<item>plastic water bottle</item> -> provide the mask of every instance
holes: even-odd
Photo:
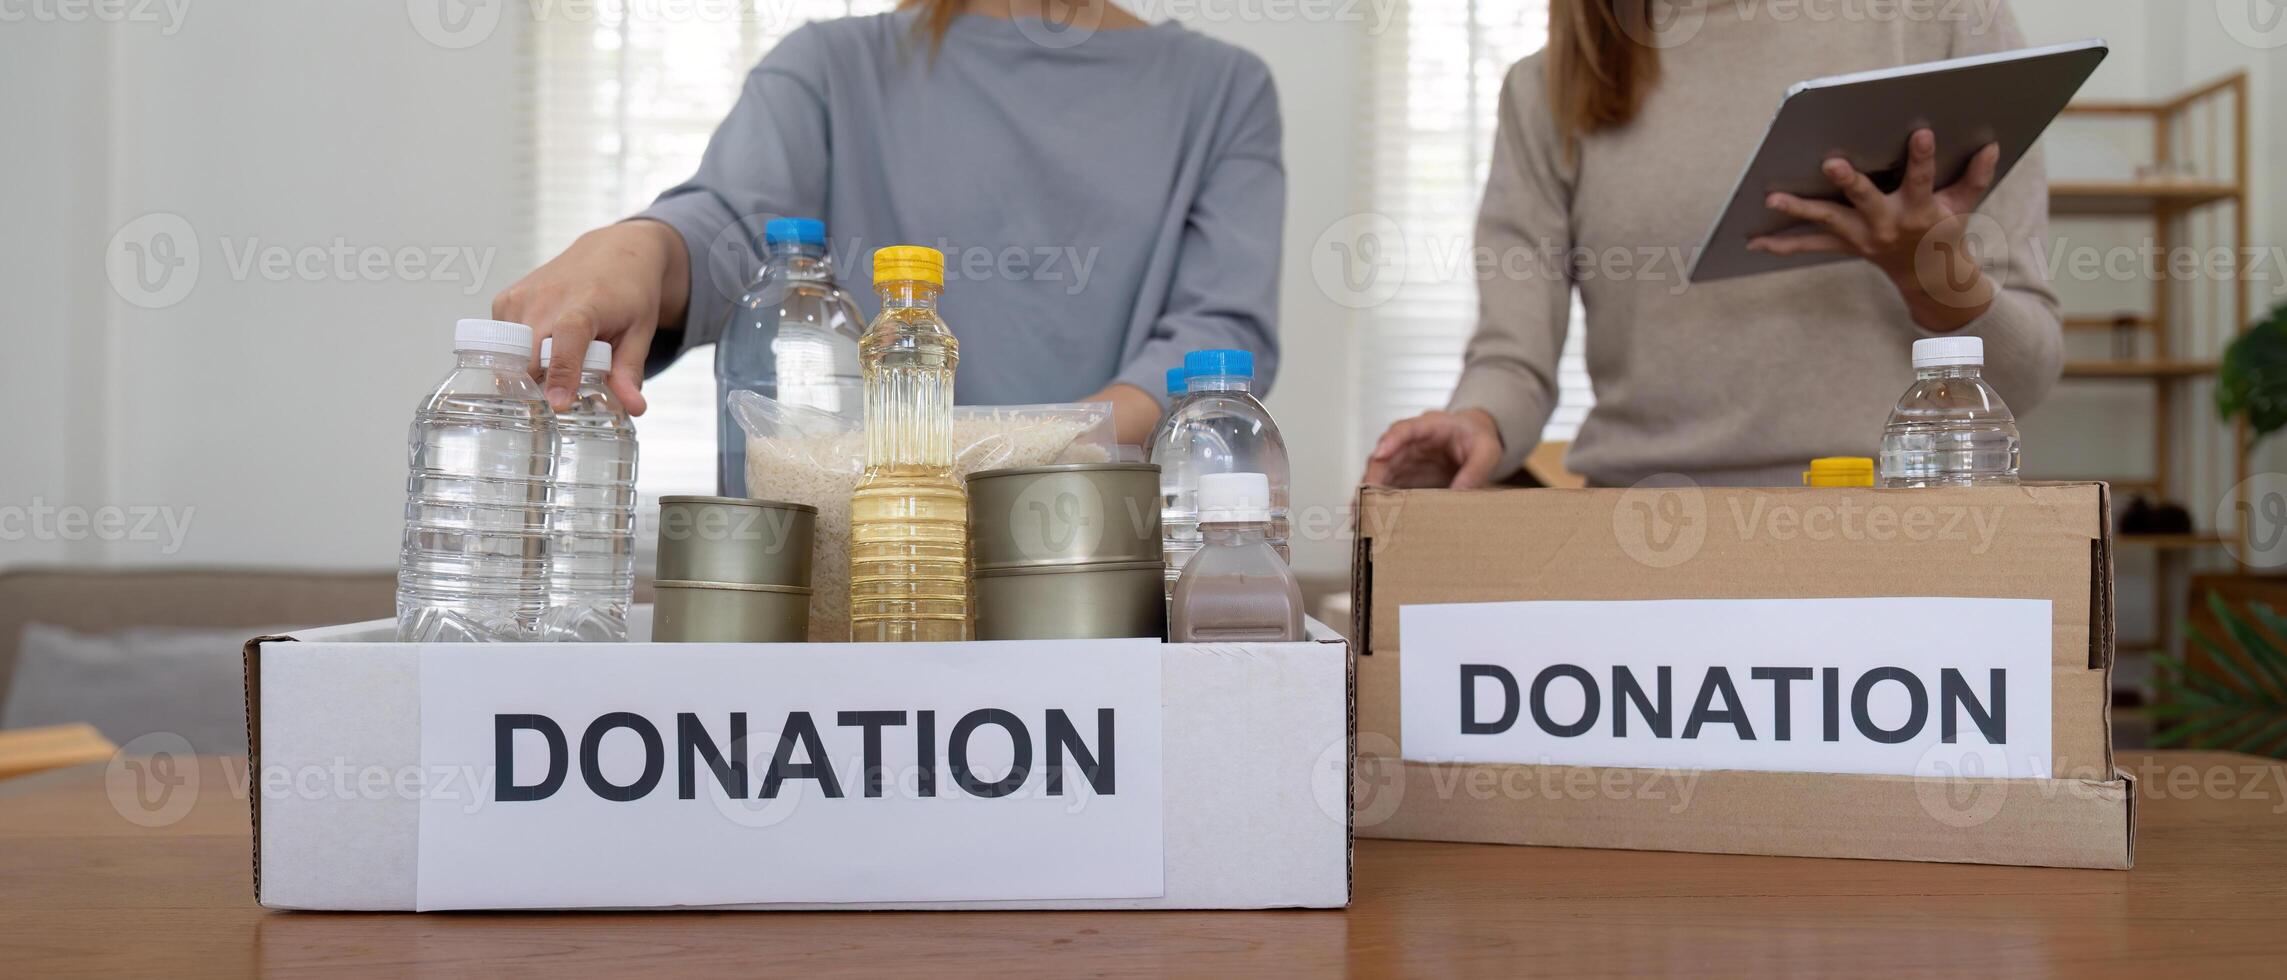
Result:
[[[1202,475],[1198,497],[1203,544],[1185,565],[1171,598],[1171,641],[1181,643],[1214,642],[1292,642],[1304,639],[1303,601],[1298,584],[1286,560],[1268,542],[1270,484],[1262,473],[1223,473]]]
[[[555,463],[550,507],[551,535],[546,609],[540,621],[539,639],[550,641],[589,642],[624,641],[628,637],[627,615],[635,582],[635,525],[637,442],[632,421],[605,384],[613,358],[610,344],[598,341],[587,345],[573,407],[555,414]],[[547,362],[553,351],[553,338],[542,342],[541,360]]]
[[[1169,430],[1188,392],[1188,377],[1184,367],[1170,368],[1165,375],[1166,409],[1143,448],[1147,456]]]
[[[1249,392],[1254,373],[1253,354],[1240,350],[1193,351],[1185,358],[1188,392],[1151,448],[1151,460],[1162,468],[1162,524],[1167,590],[1170,597],[1184,564],[1201,546],[1197,497],[1201,476],[1222,473],[1261,473],[1267,478],[1269,507],[1268,544],[1287,559],[1290,470],[1284,439],[1267,409]]]
[[[410,430],[406,513],[397,590],[398,640],[406,642],[493,642],[531,639],[545,605],[549,550],[549,505],[556,436],[551,412],[531,373],[532,331],[522,324],[465,318],[455,328],[456,366],[419,407]]]
[[[777,218],[765,223],[766,256],[762,269],[747,291],[733,304],[716,348],[719,425],[719,493],[724,496],[746,497],[745,435],[730,411],[730,394],[740,390],[753,391],[782,403],[815,409],[855,419],[861,416],[863,386],[858,344],[866,323],[851,296],[838,287],[826,248],[824,223],[808,218]]]
[[[1992,386],[1982,378],[1983,341],[1976,337],[1948,337],[1916,341],[1913,352],[1916,381],[1897,405],[1885,429],[1879,459],[1880,486],[1887,488],[2010,485],[2018,484],[2022,442],[2011,412]]]

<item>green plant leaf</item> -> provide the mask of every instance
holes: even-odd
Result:
[[[2156,690],[2169,696],[2168,700],[2152,708],[2154,714],[2160,714],[2165,710],[2170,716],[2181,716],[2215,710],[2239,711],[2245,706],[2233,701],[2220,700],[2200,690],[2179,684],[2161,683],[2156,685]]]
[[[2244,703],[2245,696],[2243,692],[2216,678],[2191,671],[2186,663],[2174,658],[2167,658],[2156,663],[2160,672],[2154,679],[2157,688],[2197,695],[2219,705],[2236,706]],[[2203,646],[2218,660],[2227,655],[2211,643],[2202,642]]]
[[[2215,398],[2219,416],[2228,421],[2244,413],[2251,429],[2251,442],[2258,441],[2287,425],[2287,304],[2273,309],[2263,321],[2253,325],[2227,346],[2218,370]]]
[[[2190,720],[2169,727],[2155,734],[2154,742],[2163,747],[2188,747],[2201,748],[2212,747],[2218,743],[2212,738],[2203,738],[2225,727],[2246,722],[2247,716],[2226,712],[2196,712],[2189,715]]]
[[[2282,651],[2275,647],[2267,645],[2263,651],[2250,651],[2252,660],[2271,680],[2275,691],[2287,692],[2287,651]],[[2250,603],[2249,610],[2273,637],[2287,637],[2287,617],[2282,617],[2269,603]]]
[[[2277,654],[2272,645],[2217,593],[2210,592],[2208,605],[2231,636],[2238,648],[2237,652],[2245,657],[2228,654],[2214,658],[2216,665],[2223,670],[2250,695],[2277,697],[2281,692],[2266,686],[2247,670],[2242,660],[2259,657],[2264,650]]]
[[[2259,714],[2220,714],[2187,727],[2186,739],[2198,739],[2197,747],[2203,748],[2226,749],[2266,721],[2266,716]]]
[[[2287,712],[2273,718],[2268,725],[2242,739],[2231,747],[2233,751],[2268,755],[2287,734]]]
[[[2205,599],[2224,632],[2224,639],[2208,635],[2187,622],[2181,629],[2188,645],[2206,654],[2197,671],[2185,657],[2162,655],[2155,658],[2154,690],[2161,696],[2150,716],[2167,721],[2154,734],[2155,745],[2277,754],[2287,751],[2287,655],[2272,636],[2287,636],[2287,617],[2266,605],[2250,603],[2245,615],[2212,590]],[[2261,631],[2249,619],[2262,623]]]

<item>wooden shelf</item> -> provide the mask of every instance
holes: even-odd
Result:
[[[2252,315],[2249,293],[2229,280],[2203,278],[2187,283],[2142,264],[2128,278],[2149,284],[2149,299],[2138,309],[2120,309],[2117,297],[2088,296],[2065,321],[2087,359],[2066,364],[2063,376],[2110,397],[2128,397],[2151,410],[2151,470],[2113,482],[2117,512],[2130,492],[2163,499],[2184,499],[2186,484],[2212,478],[2220,484],[2243,483],[2249,477],[2248,428],[2244,419],[2226,424],[2227,474],[2199,449],[2214,431],[2185,381],[2216,377],[2224,340],[2243,334]],[[2113,180],[2058,180],[2051,185],[2052,218],[2134,223],[2163,254],[2226,245],[2242,250],[2252,244],[2248,199],[2257,174],[2251,162],[2249,78],[2242,70],[2175,95],[2151,100],[2082,101],[2066,108],[2067,115],[2129,133],[2151,140],[2138,177]],[[2214,533],[2115,535],[2116,552],[2135,552],[2154,568],[2140,590],[2151,609],[2148,632],[2114,646],[2122,660],[2142,659],[2173,644],[2180,618],[2170,593],[2222,548],[2239,540]],[[2147,691],[2121,693],[2114,716],[2116,739],[2134,745],[2154,728],[2150,711],[2142,707]],[[2220,320],[2215,329],[2193,329],[2192,318]],[[2057,284],[2070,307],[2074,297],[2062,276]],[[2117,602],[2134,602],[2124,581]]]
[[[2178,180],[2125,181],[2065,181],[2052,183],[2050,187],[2051,211],[2054,216],[2125,216],[2152,215],[2164,211],[2178,211],[2238,199],[2242,192],[2239,185],[2232,183]]]
[[[2103,360],[2068,363],[2064,369],[2064,378],[2133,379],[2143,378],[2160,379],[2213,376],[2217,369],[2216,362],[2191,360],[2148,360]]]
[[[2124,327],[2135,330],[2152,330],[2158,328],[2161,324],[2153,318],[2140,314],[2130,314],[2125,318],[2132,321],[2126,324],[2118,323],[2123,317],[2117,316],[2077,315],[2064,317],[2063,326],[2069,330],[2110,330]]]
[[[2066,115],[2084,115],[2093,116],[2116,115],[2166,117],[2180,112],[2212,97],[2238,92],[2245,84],[2245,72],[2239,72],[2217,78],[2202,86],[2163,100],[2081,100],[2070,103],[2061,112]]]
[[[2188,534],[2117,534],[2114,539],[2116,544],[2132,547],[2160,550],[2189,550],[2221,546],[2225,540],[2220,535],[2203,533]]]

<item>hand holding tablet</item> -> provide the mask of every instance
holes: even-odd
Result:
[[[2109,52],[2102,41],[2093,40],[1810,80],[1791,88],[1708,237],[1689,278],[1698,283],[1864,257],[1917,285],[1926,277],[1955,304],[1984,305],[1977,295],[1979,276],[1962,278],[1966,218],[2017,164]]]
[[[1811,199],[1773,190],[1764,201],[1768,209],[1814,225],[1814,230],[1758,236],[1747,241],[1748,251],[1784,256],[1828,253],[1860,257],[1880,268],[1900,290],[1919,325],[1938,332],[1960,329],[1989,309],[1997,288],[1981,269],[1966,239],[1970,216],[1994,184],[2002,148],[1995,142],[1977,151],[1961,179],[1942,189],[1936,187],[1937,135],[1923,128],[1909,138],[1904,183],[1888,193],[1840,156],[1825,160],[1821,172],[1842,192],[1847,203]]]

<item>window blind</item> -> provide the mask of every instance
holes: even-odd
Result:
[[[1445,405],[1461,373],[1463,350],[1478,318],[1476,284],[1470,271],[1475,219],[1489,165],[1501,86],[1513,64],[1546,45],[1547,0],[1406,0],[1386,31],[1369,37],[1360,168],[1361,197],[1376,226],[1403,235],[1402,283],[1384,300],[1359,310],[1361,455],[1392,422]],[[1559,369],[1560,404],[1543,432],[1544,441],[1571,441],[1593,401],[1582,351],[1584,329],[1577,299]],[[1400,242],[1381,242],[1383,250],[1399,249]]]
[[[878,13],[894,7],[894,0],[753,0],[732,4],[664,4],[603,0],[592,4],[537,4],[530,39],[535,90],[535,243],[542,258],[555,255],[585,231],[625,218],[695,171],[708,139],[738,97],[748,70],[774,45],[808,20]],[[641,510],[652,511],[661,495],[715,492],[716,416],[711,356],[690,355],[645,384],[648,412],[636,421],[641,441],[638,486]]]

